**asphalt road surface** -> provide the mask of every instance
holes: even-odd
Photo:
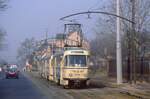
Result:
[[[48,99],[30,80],[26,77],[21,74],[20,75],[19,79],[12,78],[8,79],[5,79],[5,75],[4,74],[0,74],[0,99]]]

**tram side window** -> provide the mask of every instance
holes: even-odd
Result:
[[[67,66],[68,64],[68,56],[66,56],[64,60],[64,66]]]
[[[85,56],[88,58],[86,59],[87,61],[88,66],[90,63],[90,56]]]
[[[59,56],[57,56],[56,59],[56,63],[58,67],[60,67],[61,59],[63,59]]]

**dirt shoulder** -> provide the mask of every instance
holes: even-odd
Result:
[[[91,84],[93,84],[95,86],[105,85],[107,88],[112,88],[112,90],[115,89],[117,89],[120,94],[123,94],[140,99],[150,99],[150,83],[142,82],[144,83],[138,82],[135,84],[123,83],[122,85],[118,85],[116,84],[116,80],[112,79],[108,79],[104,78],[103,80],[103,78],[99,79],[98,78],[94,78],[92,79],[91,80]]]

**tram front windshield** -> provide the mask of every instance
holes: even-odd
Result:
[[[86,56],[84,55],[69,55],[67,56],[66,57],[65,62],[66,66],[74,66],[85,67],[86,65]]]

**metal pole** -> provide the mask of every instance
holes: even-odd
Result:
[[[117,58],[116,62],[117,64],[117,84],[122,84],[122,59],[121,46],[120,32],[120,19],[121,18],[117,17],[117,21],[116,19],[117,25],[117,32],[116,37],[117,35],[116,46],[116,53],[117,55],[116,54]],[[116,0],[117,9],[116,7],[117,12],[116,10],[117,16],[119,16],[120,16],[120,2],[119,1],[121,0]]]

